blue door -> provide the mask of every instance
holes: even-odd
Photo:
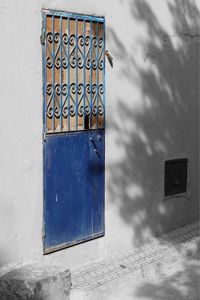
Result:
[[[44,254],[99,237],[104,235],[104,179],[105,135],[105,96],[104,92],[105,50],[104,18],[95,17],[45,10],[43,14],[43,29],[41,39],[43,47],[44,113],[44,190]]]

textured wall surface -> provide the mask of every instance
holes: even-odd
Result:
[[[0,266],[10,263],[35,259],[54,264],[64,264],[69,267],[85,263],[126,248],[133,249],[151,237],[192,222],[198,219],[198,208],[199,196],[198,192],[199,144],[199,53],[200,31],[199,27],[200,7],[199,1],[121,0],[101,1],[93,0],[75,1],[53,0],[20,1],[12,0],[1,0],[0,5],[1,49],[0,64],[1,68],[0,77],[0,184]],[[54,253],[44,257],[42,247],[43,200],[42,111],[42,58],[40,41],[41,27],[41,7],[95,15],[103,15],[106,19],[106,47],[114,57],[114,67],[106,66],[106,99],[107,117],[106,140],[106,233],[105,237]],[[164,161],[176,158],[188,158],[189,168],[187,193],[182,196],[164,198]]]

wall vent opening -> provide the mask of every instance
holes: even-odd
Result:
[[[165,196],[167,196],[179,194],[186,193],[187,189],[188,166],[188,159],[184,158],[183,159],[179,159],[169,160],[165,161],[165,173],[164,192]]]

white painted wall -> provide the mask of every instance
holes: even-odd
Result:
[[[200,6],[199,1],[135,0],[87,0],[81,1],[53,0],[0,0],[0,110],[1,114],[0,123],[0,266],[10,263],[35,259],[51,263],[65,264],[70,267],[86,263],[109,254],[128,248],[132,249],[152,236],[194,221],[198,218],[198,197],[199,110],[199,50],[200,32],[199,28]],[[89,14],[102,15],[106,17],[107,37],[107,47],[114,58],[114,69],[107,64],[106,77],[107,86],[106,173],[106,233],[105,237],[54,253],[44,257],[42,251],[42,212],[43,206],[42,163],[42,64],[40,38],[41,28],[41,7]],[[164,164],[165,159],[187,157],[189,161],[189,175],[188,194],[182,197],[173,197],[163,200]]]

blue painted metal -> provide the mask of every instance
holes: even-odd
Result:
[[[104,235],[104,149],[105,145],[104,138],[104,130],[93,130],[73,133],[69,133],[53,135],[48,135],[44,148],[45,159],[44,164],[45,213],[45,230],[44,247],[46,253],[87,240],[89,240],[95,237]]]
[[[60,79],[61,85],[60,100],[60,129],[62,132],[62,126],[63,106],[62,96],[63,86],[62,73],[63,71],[62,64],[63,66],[62,61],[62,50],[63,52],[62,45],[62,41],[60,44],[60,60],[61,64],[60,69]],[[60,36],[62,36],[62,15],[60,18]]]
[[[103,107],[104,113],[103,126],[105,129],[106,123],[105,125],[106,115],[105,104],[106,106],[105,99],[106,88],[105,79],[105,72],[106,68],[105,61],[105,55],[104,55],[103,56],[103,87],[104,91],[103,96]],[[105,32],[106,28],[105,27],[105,22],[103,25],[104,38],[103,36],[104,43],[102,53],[104,54],[105,51],[105,45],[106,41],[105,36]]]
[[[97,88],[96,105],[96,119],[97,129],[98,127],[98,121],[99,107],[98,109],[99,103],[99,55],[98,51],[99,39],[99,33],[98,26],[96,26],[96,35],[97,41],[96,54],[95,52],[97,66],[96,73],[96,84]]]
[[[104,235],[105,228],[104,221],[104,182],[105,132],[104,128],[95,130],[90,127],[90,130],[78,131],[78,117],[83,115],[92,119],[92,115],[98,118],[99,106],[95,114],[94,102],[102,104],[103,116],[105,116],[105,60],[104,56],[105,46],[105,32],[102,41],[102,49],[99,45],[98,27],[95,38],[92,33],[94,24],[104,26],[104,18],[95,17],[43,10],[43,30],[45,30],[46,41],[43,47],[43,67],[44,127],[45,139],[43,151],[44,161],[43,167],[44,181],[44,254]],[[46,17],[52,15],[52,32],[46,32]],[[60,27],[59,32],[54,32],[54,16],[60,16]],[[76,131],[71,132],[70,119],[74,115],[76,119]],[[78,36],[78,28],[77,24],[78,20],[83,20],[83,34]],[[54,68],[60,69],[60,82],[55,82]],[[71,31],[70,24],[71,19],[76,19],[76,29],[75,34]],[[55,117],[60,120],[60,131],[55,132]],[[51,83],[47,82],[47,68],[52,69]],[[47,118],[51,118],[52,126],[52,131],[47,131]],[[62,17],[67,19],[67,33],[62,27]],[[83,81],[79,83],[78,72],[83,68]],[[90,34],[86,37],[86,22],[90,22]],[[90,83],[86,83],[86,69],[91,74]],[[75,68],[75,80],[70,78],[70,71]],[[98,74],[103,71],[103,81],[99,83]],[[91,81],[93,71],[96,71],[96,82]],[[66,119],[67,129],[62,130],[62,123]],[[66,72],[66,82],[63,82],[63,72]],[[83,111],[78,107],[83,100]],[[82,48],[78,44],[82,40]],[[73,51],[75,51],[75,59],[73,56]],[[95,59],[91,56],[95,53]],[[66,104],[66,112],[63,111]],[[80,97],[81,88],[82,92]]]
[[[83,20],[87,20],[85,21],[91,20],[97,22],[105,22],[105,18],[102,16],[103,17],[95,16],[85,15],[69,12],[53,10],[47,9],[42,9],[43,13],[50,16],[59,16],[68,17],[74,19]]]
[[[68,131],[70,131],[70,114],[69,110],[70,106],[70,66],[69,68],[70,64],[70,45],[69,41],[70,33],[70,20],[68,17],[68,46],[67,44],[68,52]]]
[[[86,84],[85,77],[86,70],[85,66],[86,62],[86,59],[84,59],[83,71],[83,84],[84,88],[83,99],[84,112],[83,115],[83,126],[85,129],[85,122],[86,110],[85,112],[86,102],[85,88]],[[85,42],[86,34],[86,28],[85,19],[83,22],[83,38]],[[86,46],[84,42],[83,53],[84,58],[86,57]]]
[[[76,103],[75,107],[76,121],[76,131],[78,128],[78,59],[76,61],[76,84],[75,82],[76,89],[76,93],[75,97],[76,97],[75,103]],[[79,38],[78,35],[78,21],[76,18],[75,29],[76,35],[75,44],[75,48],[76,58],[78,58],[78,38]]]
[[[90,59],[90,129],[92,125],[92,64],[93,66],[92,61],[92,38],[93,24],[91,19],[90,22],[90,49],[89,51],[90,55],[89,53]]]
[[[54,110],[55,104],[55,71],[54,67],[55,63],[55,39],[53,34],[52,47],[53,66],[52,71],[52,82],[53,88],[52,105],[52,115],[53,113],[52,118],[52,128],[54,132],[55,129],[55,108]],[[54,34],[54,16],[52,16],[52,31]]]
[[[42,47],[42,67],[43,85],[43,119],[43,136],[44,138],[45,137],[46,131],[46,113],[47,115],[46,106],[47,108],[46,104],[47,100],[46,102],[46,43],[44,43]],[[42,34],[46,35],[46,15],[44,14],[42,14]]]

